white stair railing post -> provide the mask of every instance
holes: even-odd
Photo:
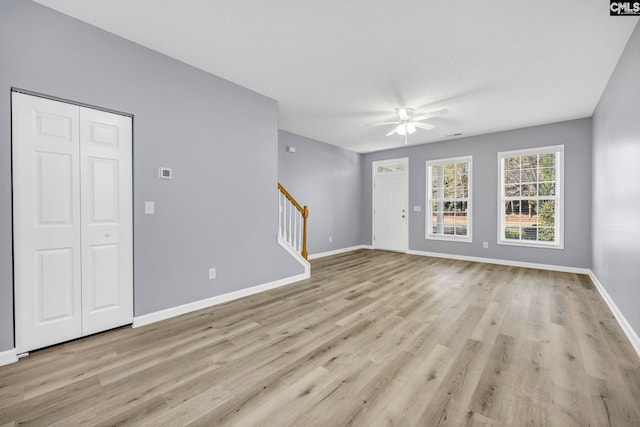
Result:
[[[301,251],[302,249],[302,233],[303,221],[302,214],[300,214],[301,221],[299,222],[298,227],[298,251]]]
[[[278,196],[278,210],[279,208],[278,217],[278,234],[281,238],[282,236],[282,210],[283,212],[282,203],[282,199],[283,195],[279,191]]]
[[[293,205],[289,200],[289,210],[288,227],[288,231],[287,240],[289,244],[291,244],[291,240],[292,230],[291,225],[292,227],[292,215]]]
[[[294,213],[293,233],[292,240],[292,245],[296,251],[300,251],[299,250],[297,246],[297,231],[298,233],[297,227],[299,215],[299,212],[296,210]]]

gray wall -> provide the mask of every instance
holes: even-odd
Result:
[[[640,334],[640,312],[638,308],[640,301],[640,188],[638,174],[640,162],[640,85],[637,80],[640,75],[640,23],[635,29],[601,98],[593,117],[593,250],[592,269],[609,294],[636,332]],[[608,263],[608,273],[605,267]]]
[[[365,212],[362,223],[363,233],[367,244],[371,244],[371,161],[404,157],[409,157],[409,249],[414,250],[516,261],[585,268],[589,268],[591,263],[591,118],[582,119],[453,140],[407,147],[367,154],[362,157],[363,191],[363,208]],[[563,250],[497,245],[497,185],[498,176],[497,153],[503,151],[554,145],[565,144],[565,238]],[[473,243],[425,240],[426,160],[473,155],[472,201],[473,205]],[[422,212],[413,212],[414,205],[422,206]],[[488,250],[481,247],[484,241],[489,242]]]
[[[309,206],[310,214],[308,225],[308,254],[315,254],[363,244],[360,224],[362,216],[362,187],[360,169],[360,154],[284,131],[279,131],[278,174],[279,180],[298,201]],[[286,152],[287,145],[296,147],[296,153]],[[329,242],[330,235],[334,241]]]
[[[0,1],[0,351],[13,348],[13,306],[11,193],[10,87],[15,87],[134,114],[134,257],[135,315],[140,315],[298,274],[304,270],[277,243],[277,105],[275,101],[26,0]],[[158,166],[173,167],[173,181],[159,181],[156,176]],[[143,215],[144,200],[156,200],[156,216]],[[209,281],[206,274],[209,267],[217,267],[218,280]]]

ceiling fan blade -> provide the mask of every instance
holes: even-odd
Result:
[[[414,121],[418,121],[427,119],[440,116],[447,115],[449,112],[449,110],[445,108],[427,113],[414,117]]]
[[[395,125],[402,123],[399,121],[395,121],[393,122],[385,122],[379,123],[367,124],[367,126],[377,126],[384,125],[397,124]]]
[[[397,131],[398,126],[397,128],[397,126],[395,127],[387,134],[386,135],[386,136],[390,136],[396,133]]]
[[[431,130],[436,126],[434,126],[430,124],[418,122],[412,122],[415,127],[420,128],[426,130]]]

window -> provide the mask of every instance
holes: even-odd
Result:
[[[563,249],[563,222],[562,218],[563,206],[562,200],[563,162],[564,145],[498,153],[500,185],[499,192],[499,230],[498,243]]]
[[[426,239],[449,240],[471,242],[471,174],[472,160],[471,156],[445,159],[426,162],[427,172],[427,192]]]
[[[390,163],[378,165],[376,168],[375,174],[382,174],[391,173],[404,172],[405,170],[405,162],[400,162],[396,163]]]

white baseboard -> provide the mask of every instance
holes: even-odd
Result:
[[[589,274],[592,270],[585,268],[572,267],[516,261],[497,259],[478,257],[440,253],[410,250],[406,253],[413,255],[425,256],[458,260],[475,262],[511,266],[562,272],[581,274]]]
[[[278,243],[295,259],[304,267],[304,274],[310,275],[310,265],[309,261],[305,259],[301,254],[296,251],[288,244],[286,240],[279,236],[278,237]]]
[[[608,293],[595,274],[590,269],[589,275],[603,299],[604,300],[616,319],[638,355],[640,358],[640,338],[638,334],[631,326]]]
[[[306,272],[301,274],[240,290],[217,296],[174,307],[140,316],[134,317],[132,326],[135,328],[171,318],[188,313],[220,304],[262,292],[266,291],[309,278],[310,274]]]
[[[371,249],[372,247],[368,245],[359,245],[335,250],[309,255],[309,259],[315,259],[330,256],[362,249]]]
[[[15,349],[11,349],[6,351],[0,352],[0,366],[7,365],[18,361],[18,358]]]

